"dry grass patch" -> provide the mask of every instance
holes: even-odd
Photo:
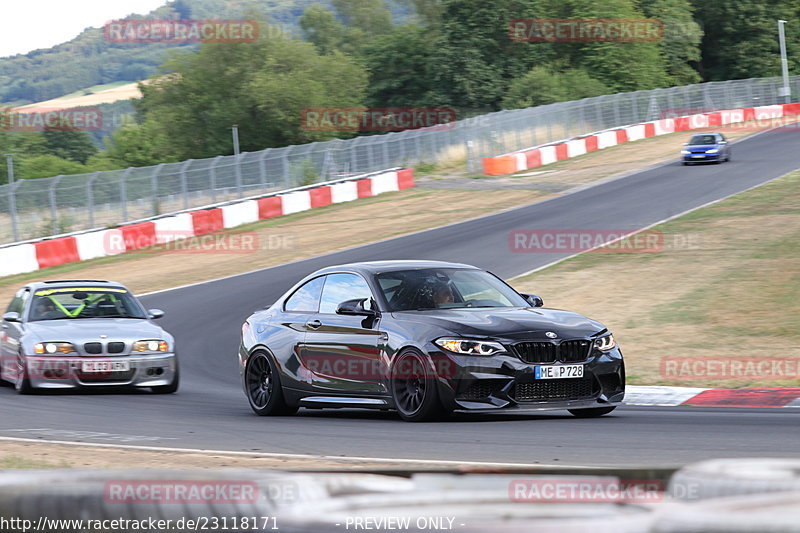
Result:
[[[799,379],[723,379],[677,380],[661,374],[661,358],[673,356],[702,357],[792,357],[800,361],[800,171],[789,176],[657,227],[665,236],[665,249],[657,253],[587,253],[514,282],[519,290],[540,294],[550,306],[574,310],[603,321],[614,331],[623,348],[630,382],[635,384],[734,387],[795,386],[800,384]]]

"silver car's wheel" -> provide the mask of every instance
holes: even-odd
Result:
[[[34,390],[30,383],[30,379],[28,374],[27,365],[23,356],[19,353],[17,360],[17,373],[15,383],[15,388],[18,393],[23,394],[31,394]]]
[[[250,357],[245,372],[245,386],[248,400],[253,411],[260,416],[290,414],[296,412],[297,408],[288,406],[285,402],[277,368],[269,356],[263,352],[257,352]]]

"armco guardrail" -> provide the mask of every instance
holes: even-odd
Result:
[[[483,158],[483,172],[488,175],[502,175],[538,167],[631,141],[677,132],[687,131],[700,128],[711,128],[729,124],[776,119],[800,114],[800,103],[787,104],[725,110],[688,115],[675,118],[669,118],[625,126],[620,128],[598,132],[541,146],[537,146],[497,156]]]
[[[420,163],[455,162],[466,161],[468,172],[480,173],[483,158],[545,144],[591,132],[694,113],[780,104],[785,100],[780,94],[781,78],[770,78],[726,81],[608,95],[523,109],[494,112],[463,119],[447,125],[265,150],[228,156],[86,174],[17,181],[14,186],[0,185],[0,243],[8,243],[62,233],[116,225],[130,221],[189,209],[194,207],[292,188],[302,184],[395,167],[412,167]],[[800,76],[793,76],[790,81],[793,94],[800,94]]]
[[[163,217],[137,221],[114,228],[91,231],[0,247],[0,277],[30,272],[67,263],[113,255],[198,236],[263,220],[328,205],[410,188],[414,186],[412,169],[391,169],[386,171],[328,182],[315,186],[283,191],[279,193],[208,206]]]

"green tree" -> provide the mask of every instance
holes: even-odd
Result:
[[[435,45],[435,54],[432,60],[439,105],[447,105],[457,107],[499,109],[501,101],[510,81],[528,70],[534,65],[552,58],[550,45],[537,46],[530,43],[513,41],[509,36],[508,27],[510,20],[521,18],[532,18],[536,15],[535,2],[520,0],[443,0],[440,25]]]
[[[712,2],[693,0],[696,16],[704,31],[701,47],[702,57],[700,72],[705,80],[723,80],[744,78],[777,76],[781,74],[777,19],[786,19],[787,54],[791,70],[796,72],[800,64],[800,0],[716,0]]]
[[[410,25],[397,27],[389,34],[375,38],[364,48],[364,60],[370,75],[367,104],[374,107],[383,106],[401,106],[424,107],[432,104],[436,86],[434,81],[436,74],[432,59],[435,52],[435,41],[430,38],[430,32],[425,28]]]
[[[17,179],[32,179],[50,177],[60,175],[81,174],[87,172],[87,168],[83,164],[70,160],[61,158],[50,154],[38,155],[32,157],[20,158],[15,160],[15,175]]]
[[[374,38],[392,31],[392,23],[391,12],[384,0],[332,0],[333,12],[318,4],[313,5],[306,9],[299,21],[304,37],[315,45],[320,53],[328,54],[336,50],[353,55],[360,55],[365,45]]]
[[[165,133],[155,120],[151,119],[141,124],[130,121],[122,125],[111,137],[108,149],[104,152],[105,159],[91,161],[92,166],[96,167],[103,164],[107,161],[113,162],[117,168],[137,167],[153,165],[164,162],[173,162],[178,160],[177,156],[172,152],[169,140]]]
[[[318,51],[322,54],[329,54],[342,48],[347,41],[347,29],[342,23],[338,21],[333,13],[329,10],[318,4],[314,4],[305,10],[299,21],[305,39],[315,45]]]
[[[537,66],[524,75],[514,80],[511,84],[503,100],[504,109],[524,108],[564,101],[576,100],[611,93],[609,88],[601,82],[593,78],[584,69],[556,69],[546,66]]]
[[[282,146],[332,138],[336,132],[305,130],[301,123],[301,111],[308,107],[352,107],[362,104],[367,81],[367,71],[353,60],[337,52],[323,56],[312,45],[273,32],[263,31],[256,43],[204,44],[198,53],[175,57],[165,65],[165,71],[173,73],[153,79],[151,83],[142,87],[143,97],[137,105],[139,112],[145,116],[158,145],[154,155],[169,154],[179,159],[208,157],[232,153],[231,125],[238,124],[242,151],[253,151],[275,146]]]
[[[640,0],[640,7],[646,17],[655,18],[662,22],[664,29],[664,34],[661,43],[662,53],[667,59],[667,70],[673,85],[685,85],[699,82],[702,78],[691,63],[698,64],[701,58],[700,45],[703,34],[701,27],[693,18],[694,9],[689,0]]]
[[[669,86],[671,81],[667,71],[667,61],[659,42],[582,42],[578,43],[557,43],[553,46],[561,60],[566,60],[568,65],[585,69],[593,78],[601,81],[615,92],[642,90]],[[606,0],[599,2],[592,0],[542,0],[542,5],[549,16],[561,18],[596,19],[644,19],[644,13],[638,9],[636,0]]]
[[[94,143],[89,133],[75,129],[58,129],[46,128],[43,132],[43,136],[49,153],[63,159],[66,159],[85,164],[87,160],[98,152],[98,148]]]

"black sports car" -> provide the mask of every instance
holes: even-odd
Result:
[[[544,308],[539,296],[519,294],[495,275],[469,265],[428,261],[381,261],[329,267],[307,276],[270,307],[252,314],[243,325],[239,357],[244,389],[252,409],[259,415],[292,414],[299,408],[356,407],[397,410],[402,418],[409,421],[429,420],[455,410],[544,409],[566,409],[578,417],[595,417],[611,412],[624,397],[625,375],[622,355],[611,333],[600,323],[573,312]]]

